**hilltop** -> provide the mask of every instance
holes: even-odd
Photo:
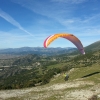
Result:
[[[96,41],[98,42],[95,42],[91,44],[86,47],[85,46],[85,51],[95,51],[100,50],[100,41]]]

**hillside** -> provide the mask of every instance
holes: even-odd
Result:
[[[58,55],[60,56],[50,56],[48,57],[36,55],[29,55],[18,58],[12,60],[9,66],[2,66],[0,69],[0,89],[9,89],[20,88],[36,86],[36,84],[42,85],[45,84],[49,83],[50,80],[54,75],[65,72],[73,68],[90,67],[93,65],[98,64],[100,64],[100,51],[94,51],[96,52],[92,52],[85,54],[87,55],[78,55],[74,57],[75,56]],[[3,63],[6,65],[6,62]]]
[[[85,47],[84,46],[85,53],[96,51],[100,50],[100,41],[97,41],[93,43]],[[68,54],[69,55],[79,55],[79,51],[77,50],[75,51],[74,51]]]
[[[96,66],[94,63],[94,65],[90,67],[80,68],[74,68],[67,72],[65,72],[69,74],[69,76],[70,76],[68,81],[64,81],[64,78],[63,73],[55,75],[51,80],[49,84],[44,85],[35,87],[22,89],[12,90],[4,90],[6,91],[1,90],[0,93],[0,100],[91,100],[91,99],[88,98],[96,98],[92,100],[96,100],[100,100],[100,73],[98,73],[92,74],[95,72],[100,72],[100,68],[98,64]],[[84,77],[84,76],[88,75],[91,74],[90,76]],[[96,99],[97,98],[99,99]]]
[[[91,44],[86,47],[85,46],[85,51],[95,51],[100,50],[100,41],[96,41],[98,42],[95,42]]]
[[[44,84],[48,83],[50,78],[55,74],[60,72],[62,70],[58,68],[55,68],[51,70],[51,67],[48,71],[48,66],[53,65],[54,65],[58,64],[58,60],[60,65],[61,61],[62,62],[61,58],[58,56],[54,56],[48,57],[36,55],[26,55],[28,56],[18,57],[20,58],[10,59],[8,61],[8,58],[5,62],[5,60],[1,60],[0,67],[0,89],[4,89],[21,88],[26,87],[35,86],[36,83],[42,82],[42,84]],[[70,59],[67,57],[63,58],[66,59]],[[47,78],[48,76],[49,78],[49,79]]]

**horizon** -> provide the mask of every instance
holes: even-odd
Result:
[[[20,47],[12,48],[13,47],[7,48],[0,48],[0,50],[3,49],[12,49],[25,48],[42,48],[46,49],[53,48],[78,48],[76,47],[50,47],[46,48],[42,47],[34,47],[22,46],[24,47]]]

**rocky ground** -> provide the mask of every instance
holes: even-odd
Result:
[[[95,85],[95,83],[87,81],[84,81],[80,79],[77,80],[64,82],[65,83],[61,83],[49,85],[40,86],[29,88],[24,89],[10,90],[1,90],[0,93],[0,100],[89,100],[88,97],[89,99],[92,95],[96,95],[98,98],[98,100],[100,99],[100,84]]]

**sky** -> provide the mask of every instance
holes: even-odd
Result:
[[[85,47],[95,42],[100,40],[100,0],[0,0],[0,49],[5,48],[10,48],[29,47],[43,47],[44,40],[49,36],[58,33],[67,33],[72,34],[79,38],[83,45]],[[75,47],[74,44],[67,40],[62,38],[59,38],[53,42],[48,46],[50,47]]]

